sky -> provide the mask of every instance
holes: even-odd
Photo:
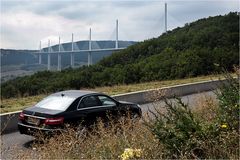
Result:
[[[164,1],[158,0],[86,0],[4,0],[0,0],[0,48],[11,49],[39,49],[40,40],[43,48],[48,45],[48,40],[50,40],[52,45],[57,44],[59,36],[61,37],[61,42],[70,42],[72,33],[74,34],[74,41],[85,40],[89,39],[89,30],[91,27],[92,33],[92,40],[114,40],[116,31],[116,18],[119,22],[119,39],[124,40],[141,41],[155,37],[157,37],[164,32],[164,4],[167,3],[167,16],[168,22],[167,28],[170,30],[177,27],[181,27],[188,23],[195,21],[201,18],[206,18],[210,16],[222,15],[238,11],[239,13],[239,4],[238,0],[166,0]]]

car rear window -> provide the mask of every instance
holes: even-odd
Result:
[[[57,110],[64,111],[72,104],[75,99],[75,98],[64,96],[50,96],[48,97],[47,97],[35,105],[37,107],[53,110]]]

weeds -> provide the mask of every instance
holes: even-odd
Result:
[[[150,158],[152,159],[161,158],[162,154],[161,149],[161,145],[158,144],[154,136],[142,123],[134,121],[134,123],[131,119],[127,118],[125,119],[121,119],[117,124],[114,122],[111,123],[106,127],[102,121],[99,121],[92,130],[91,132],[85,132],[80,136],[76,136],[76,132],[72,128],[68,128],[68,131],[57,136],[53,137],[48,140],[44,139],[44,143],[42,144],[37,142],[32,145],[32,148],[36,148],[36,150],[32,151],[31,150],[22,152],[17,158],[26,159],[32,158],[33,152],[36,152],[38,156],[37,158],[44,159],[119,159],[124,152],[126,148],[137,149],[141,149],[141,154],[138,158],[145,159]]]
[[[197,158],[199,156],[197,152],[203,152],[201,146],[199,139],[201,139],[206,136],[204,130],[204,128],[198,119],[196,119],[194,115],[191,111],[186,104],[184,104],[179,98],[175,98],[176,102],[174,103],[166,99],[165,98],[166,107],[166,113],[162,113],[158,111],[150,111],[154,118],[148,118],[151,120],[144,124],[146,124],[152,132],[158,139],[160,143],[164,145],[165,149],[164,157],[169,158],[178,158],[182,157],[187,156],[187,158],[195,158],[188,155],[194,154]]]
[[[238,130],[239,130],[239,116],[240,110],[239,83],[239,69],[236,68],[237,71],[235,72],[238,74],[238,78],[233,78],[232,75],[231,75],[225,71],[225,73],[226,83],[221,83],[219,90],[217,93],[217,97],[219,101],[219,106],[218,115],[219,123],[227,125],[229,129]]]

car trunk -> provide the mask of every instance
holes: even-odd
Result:
[[[60,113],[64,111],[55,110],[51,110],[43,108],[37,107],[31,107],[29,108],[28,108],[24,110],[23,111],[24,116],[24,120],[22,120],[22,123],[33,126],[37,126],[41,127],[43,125],[46,118],[50,118],[54,117]]]
[[[44,108],[37,107],[33,106],[33,107],[28,108],[23,111],[23,113],[29,115],[42,117],[49,118],[54,116],[64,111],[56,110],[52,110]]]

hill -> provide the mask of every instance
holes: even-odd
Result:
[[[35,63],[37,62],[35,57],[31,54],[31,52],[35,52],[35,50],[22,50],[6,49],[0,49],[1,55],[1,66],[12,65],[26,64],[31,63]]]
[[[22,96],[27,95],[35,95],[35,94],[52,92],[67,89],[76,89],[99,86],[110,86],[116,84],[125,84],[149,81],[171,79],[190,77],[201,75],[206,75],[221,70],[222,67],[232,71],[233,65],[238,65],[239,61],[239,50],[238,46],[239,38],[239,15],[236,13],[230,13],[223,16],[208,17],[188,24],[181,28],[177,28],[162,35],[157,38],[150,39],[131,46],[126,49],[113,54],[110,56],[105,58],[96,64],[89,67],[84,66],[77,69],[69,69],[58,72],[48,72],[46,71],[37,73],[31,76],[24,77],[9,81],[1,85],[2,89],[2,97],[12,97],[18,95]]]

